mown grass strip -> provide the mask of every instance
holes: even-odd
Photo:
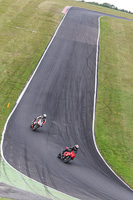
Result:
[[[103,156],[108,163],[117,174],[121,177],[133,188],[133,132],[132,134],[133,126],[133,104],[133,77],[132,79],[133,69],[132,65],[133,61],[133,39],[132,35],[133,27],[133,22],[126,21],[118,19],[103,17],[101,20],[100,52],[100,57],[98,77],[98,96],[96,108],[96,119],[95,124],[96,140],[99,148]]]
[[[0,198],[0,200],[10,200],[12,199],[4,198]]]

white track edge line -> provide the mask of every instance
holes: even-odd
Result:
[[[93,139],[95,147],[99,155],[104,162],[107,166],[119,180],[123,183],[132,191],[133,191],[128,184],[123,181],[112,169],[107,163],[104,159],[99,150],[96,143],[94,128],[95,120],[95,115],[96,105],[97,89],[97,83],[98,79],[97,81],[98,73],[98,59],[99,47],[100,31],[100,19],[102,16],[98,18],[98,30],[99,28],[98,32],[97,43],[96,60],[96,64],[95,75],[95,84],[94,99],[93,114],[92,129]]]
[[[49,48],[49,47],[53,41],[60,27],[63,22],[69,11],[72,6],[69,8],[68,9],[66,13],[58,26],[52,38],[43,54],[36,67],[31,77],[27,83],[25,87],[18,98],[18,100],[17,100],[15,105],[13,109],[8,117],[3,130],[2,134],[1,147],[0,146],[1,150],[1,155],[3,159],[9,166],[22,175],[40,184],[41,184],[46,187],[51,188],[51,189],[60,193],[66,196],[70,196],[70,195],[64,193],[48,186],[41,183],[40,182],[33,179],[27,176],[13,167],[14,166],[10,165],[11,164],[7,162],[4,156],[2,146],[3,146],[4,136],[7,126],[8,122],[10,118],[14,112],[23,96],[31,81],[40,65],[40,64],[46,53]],[[73,198],[75,198],[75,200],[77,199],[78,200],[76,197],[71,196]]]

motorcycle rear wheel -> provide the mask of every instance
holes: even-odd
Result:
[[[61,153],[59,153],[57,157],[60,158],[61,158]]]

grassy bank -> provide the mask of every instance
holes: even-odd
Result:
[[[132,18],[133,20],[133,15],[128,14],[109,9],[70,0],[52,0],[48,1],[40,0],[24,0],[20,2],[19,0],[0,0],[1,7],[0,8],[0,73],[0,138],[6,120],[26,82],[30,75],[34,70],[42,54],[54,32],[63,17],[62,10],[66,5],[86,8],[120,16]],[[100,53],[99,83],[96,125],[96,133],[98,144],[102,153],[119,175],[123,176],[126,181],[133,185],[132,177],[130,177],[132,158],[132,153],[131,141],[132,137],[131,132],[131,119],[132,117],[130,104],[132,99],[131,95],[133,92],[131,86],[128,89],[128,84],[133,82],[128,78],[132,75],[131,63],[132,59],[131,57],[132,49],[131,45],[133,41],[131,37],[132,33],[132,26],[130,22],[108,18],[104,22],[102,17],[101,40],[100,49],[102,53]],[[123,166],[121,169],[122,157],[124,157],[124,164],[127,160],[127,167]],[[112,31],[118,24],[119,26],[118,30]],[[106,95],[106,99],[101,99],[103,94]],[[107,83],[100,82],[105,78]],[[104,85],[108,85],[113,86],[105,88]],[[127,70],[123,71],[128,67],[129,74],[127,74]],[[111,42],[107,42],[111,35]],[[6,107],[10,101],[10,108]],[[107,70],[104,74],[101,70]],[[121,82],[120,87],[116,84]],[[111,157],[114,161],[109,161]],[[120,63],[122,57],[122,66]],[[115,163],[117,167],[113,167]],[[107,50],[104,53],[104,48]],[[106,36],[104,39],[104,33]],[[122,75],[126,75],[123,78]],[[118,107],[116,103],[116,102],[118,102]],[[105,122],[107,120],[107,125]],[[128,33],[126,30],[127,27]],[[112,138],[113,144],[111,141]]]
[[[96,121],[95,126],[96,138],[98,146],[102,154],[111,167],[115,170],[116,173],[120,176],[133,187],[133,132],[132,134],[133,126],[133,86],[133,77],[132,79],[133,69],[132,65],[133,61],[133,39],[132,35],[133,27],[133,22],[132,22],[105,17],[101,19],[101,25],[100,48],[100,54],[99,73],[98,96],[96,112]]]

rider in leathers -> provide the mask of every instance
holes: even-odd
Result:
[[[79,145],[77,144],[75,145],[74,146],[69,148],[67,146],[66,149],[62,151],[62,158],[64,158],[64,152],[72,152],[74,149],[74,152],[76,155],[79,148]]]
[[[46,119],[47,115],[45,114],[39,116],[35,119],[34,120],[35,122],[37,119],[37,122],[40,118],[43,122],[44,123],[40,126],[42,127],[42,125],[46,123]]]

